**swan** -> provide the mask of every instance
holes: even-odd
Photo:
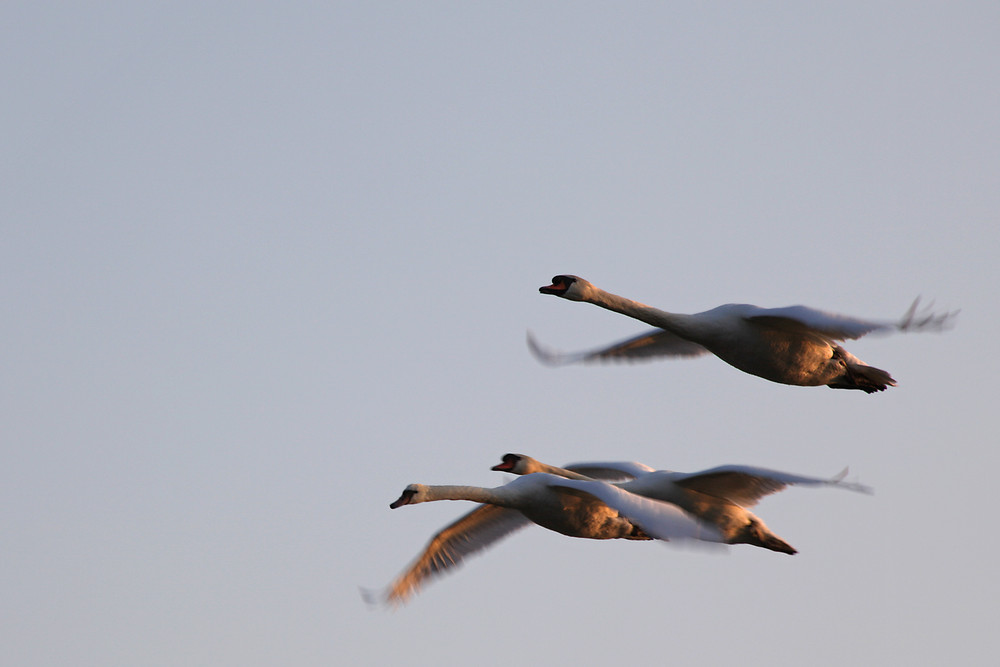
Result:
[[[698,356],[709,352],[742,371],[778,383],[803,386],[825,386],[841,389],[858,389],[870,394],[897,384],[888,372],[869,366],[848,352],[834,341],[858,338],[872,332],[940,330],[948,326],[957,312],[935,314],[927,311],[917,312],[918,298],[898,323],[881,323],[832,314],[801,306],[768,309],[746,304],[728,304],[697,314],[677,314],[663,311],[605,291],[582,278],[569,274],[554,276],[551,285],[541,287],[538,291],[573,301],[584,301],[634,318],[662,330],[632,338],[601,349],[582,353],[564,354],[545,350],[528,333],[528,345],[537,358],[546,363],[559,364],[598,360],[635,360],[659,356]]]
[[[371,603],[401,604],[419,589],[424,582],[460,564],[464,557],[486,548],[518,529],[533,523],[568,536],[592,539],[668,540],[697,540],[719,543],[723,538],[714,527],[699,520],[673,505],[633,494],[605,482],[588,478],[576,479],[541,472],[522,476],[505,485],[495,488],[465,486],[409,484],[390,508],[395,509],[406,505],[443,500],[466,500],[482,504],[435,534],[420,555],[380,595],[364,591],[365,598]]]
[[[542,463],[526,455],[509,453],[491,470],[509,472],[517,475],[550,474],[583,481],[588,479],[619,480],[614,486],[632,494],[673,504],[716,528],[726,544],[744,543],[792,555],[797,551],[776,535],[757,517],[745,508],[754,506],[762,497],[779,491],[792,484],[834,486],[864,493],[872,493],[871,489],[863,485],[843,481],[847,469],[831,479],[816,478],[750,466],[728,465],[693,473],[681,473],[665,470],[655,470],[643,464],[632,462],[597,462],[572,464],[562,468]]]

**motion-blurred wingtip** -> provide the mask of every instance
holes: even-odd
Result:
[[[405,599],[393,595],[392,593],[381,590],[371,589],[359,586],[359,591],[363,600],[370,609],[374,610],[378,609],[387,610],[395,609],[402,605]]]
[[[922,296],[917,296],[896,325],[897,329],[902,332],[917,331],[933,331],[940,332],[952,328],[957,315],[961,312],[960,309],[939,313],[933,312],[934,301],[932,300],[925,305],[921,305]]]
[[[564,365],[568,362],[565,355],[542,347],[537,341],[529,329],[526,335],[527,344],[534,357],[541,363],[545,365],[554,366]]]
[[[849,467],[845,467],[841,472],[831,478],[830,483],[836,486],[868,495],[874,495],[874,490],[872,487],[856,482],[844,481],[849,471]]]

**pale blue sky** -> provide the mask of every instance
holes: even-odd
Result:
[[[991,520],[999,455],[995,436],[1000,220],[1000,6],[992,2],[758,3],[220,3],[5,3],[0,10],[0,170],[0,347],[3,351],[0,411],[0,642],[11,665],[593,664],[607,662],[768,665],[983,664],[996,653],[998,539]],[[682,471],[738,462],[824,476],[851,465],[851,478],[876,487],[876,496],[797,488],[764,500],[758,514],[801,552],[794,558],[741,545],[720,556],[655,544],[583,541],[531,528],[466,563],[395,613],[366,609],[357,588],[385,586],[464,505],[440,503],[388,510],[407,482],[497,485],[506,478],[488,470],[508,450],[550,461],[630,459]],[[897,318],[918,294],[963,313],[950,333],[862,339],[848,349],[900,381],[883,394],[786,387],[737,372],[715,359],[555,369],[537,365],[523,343],[526,329],[563,350],[600,345],[640,332],[643,326],[613,313],[537,294],[555,273],[576,273],[611,291],[682,313],[730,302],[811,306],[862,317]]]

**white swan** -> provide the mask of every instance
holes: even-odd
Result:
[[[365,593],[368,602],[402,603],[427,580],[459,564],[464,557],[489,546],[519,528],[532,523],[569,536],[596,539],[668,540],[677,539],[693,539],[721,543],[722,537],[714,528],[670,504],[635,495],[607,483],[590,479],[577,480],[543,473],[525,475],[501,487],[445,486],[409,485],[390,507],[394,509],[409,504],[442,500],[469,500],[483,504],[442,529],[430,541],[423,551],[381,595]]]
[[[643,464],[632,462],[599,462],[570,464],[565,469],[542,463],[528,456],[508,453],[492,470],[524,475],[543,473],[579,480],[594,478],[608,480],[630,480],[615,483],[616,487],[633,494],[674,504],[694,516],[714,526],[727,544],[745,543],[793,555],[797,551],[776,535],[757,517],[746,509],[755,505],[763,497],[793,484],[833,486],[871,494],[870,487],[842,481],[847,471],[830,479],[815,478],[756,467],[728,465],[693,473],[681,473],[664,470],[655,470]]]
[[[635,360],[657,356],[696,356],[710,352],[740,370],[778,383],[806,386],[826,385],[832,388],[858,389],[871,394],[897,384],[888,372],[867,365],[833,341],[858,338],[870,332],[940,330],[948,325],[957,312],[941,314],[917,311],[918,299],[897,323],[879,323],[826,313],[803,306],[766,309],[746,304],[729,304],[696,314],[673,314],[607,292],[574,275],[556,275],[549,286],[539,288],[540,292],[575,301],[584,301],[634,318],[662,330],[626,340],[608,347],[584,353],[564,354],[543,350],[528,333],[528,345],[542,362],[557,364],[597,360]]]

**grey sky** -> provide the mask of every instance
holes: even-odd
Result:
[[[742,665],[981,664],[996,651],[997,540],[991,521],[996,469],[995,396],[1000,189],[1000,7],[995,3],[472,3],[176,3],[4,4],[0,11],[0,170],[0,347],[3,351],[0,411],[0,642],[11,665],[505,664],[594,664],[610,660]],[[357,589],[388,584],[437,529],[468,508],[456,502],[387,509],[408,482],[498,485],[506,478],[488,470],[509,450],[557,463],[586,459],[631,459],[678,471],[741,463],[827,476],[851,465],[851,479],[876,487],[874,496],[795,488],[763,501],[757,513],[801,552],[793,558],[740,545],[723,555],[646,543],[599,543],[528,529],[439,580],[396,614],[368,610]],[[570,350],[607,343],[644,330],[625,317],[537,293],[555,273],[576,273],[615,293],[682,313],[730,302],[810,306],[862,317],[897,318],[917,295],[962,312],[955,330],[942,334],[866,338],[849,346],[863,360],[893,373],[900,385],[880,395],[774,385],[707,358],[638,365],[551,369],[534,362],[524,343],[527,328],[548,345]]]

